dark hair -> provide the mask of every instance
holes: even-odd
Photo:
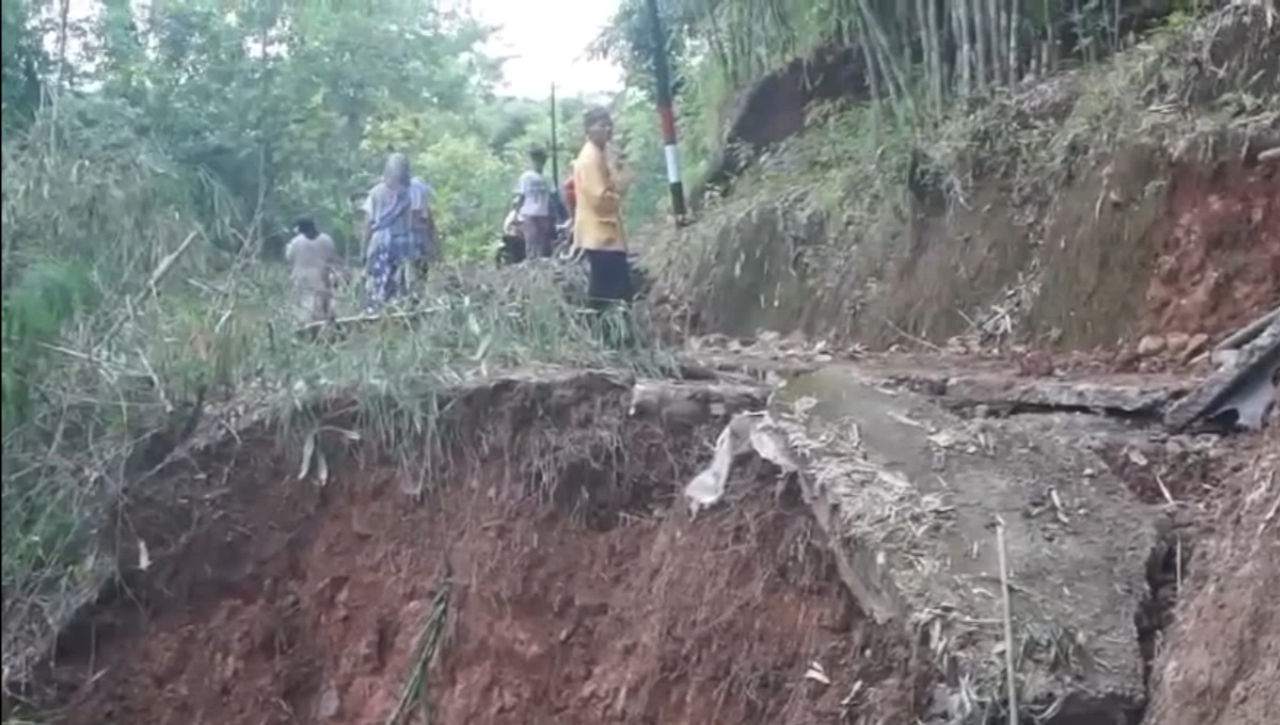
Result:
[[[583,117],[584,128],[589,128],[602,121],[607,120],[612,118],[612,114],[607,107],[600,105],[596,105],[586,110]]]
[[[309,239],[315,239],[318,235],[318,231],[313,220],[305,217],[297,220],[294,224],[294,230]]]
[[[530,160],[535,164],[541,165],[546,163],[547,159],[547,152],[540,147],[535,146],[530,149],[529,154]]]

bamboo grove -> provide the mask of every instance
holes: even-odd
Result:
[[[1227,3],[1208,0],[661,0],[671,40],[668,50],[688,67],[713,64],[730,87],[741,88],[767,72],[823,46],[856,46],[864,51],[868,82],[875,98],[905,108],[940,111],[949,101],[1012,85],[1074,64],[1093,61],[1124,45],[1135,34],[1177,13],[1196,14]],[[626,0],[599,45],[601,52],[611,53],[639,75],[643,75],[648,35],[640,0]],[[1274,8],[1277,0],[1260,0]]]

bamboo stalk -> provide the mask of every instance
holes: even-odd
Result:
[[[880,136],[880,115],[882,110],[883,98],[880,82],[881,71],[877,67],[875,50],[870,43],[864,22],[859,21],[856,26],[856,30],[863,53],[866,67],[866,75],[872,98],[871,107],[871,121],[873,138],[878,140]]]
[[[1018,28],[1020,20],[1020,0],[1009,0],[1010,6],[1008,13],[1008,50],[1009,82],[1011,86],[1020,81],[1020,57],[1018,39]]]
[[[984,31],[983,8],[984,0],[972,0],[971,10],[966,7],[969,24],[972,28],[972,34],[976,48],[977,74],[977,81],[975,85],[975,90],[985,88],[990,79],[990,75]]]
[[[895,105],[899,102],[911,105],[908,87],[890,41],[874,11],[866,0],[858,0],[859,8],[869,34],[879,54],[878,61],[881,68],[886,71],[883,75],[889,90],[889,94]]]
[[[941,116],[944,109],[944,82],[942,62],[942,32],[938,12],[938,0],[926,0],[928,34],[930,38],[930,63],[932,82],[933,99],[937,113]]]
[[[986,0],[986,11],[987,15],[984,25],[984,31],[988,39],[988,48],[990,55],[990,61],[991,81],[993,85],[1000,85],[1004,83],[1003,61],[1004,55],[1001,51],[1001,36],[999,26],[999,0]]]
[[[1008,721],[1010,725],[1018,725],[1019,718],[1017,698],[1016,668],[1014,658],[1014,643],[1011,608],[1010,580],[1005,539],[1005,526],[1003,520],[997,518],[996,532],[1002,594],[1002,614],[1005,644],[1005,657],[1008,699]]]
[[[954,8],[959,28],[957,36],[957,44],[963,64],[961,75],[961,94],[967,97],[972,94],[974,89],[974,60],[973,43],[970,26],[971,21],[969,0],[955,0]]]
[[[1042,59],[1042,72],[1047,75],[1056,71],[1057,53],[1056,23],[1049,0],[1043,0],[1043,9],[1045,20],[1046,39]]]
[[[920,90],[927,99],[927,107],[934,111],[934,100],[932,92],[932,54],[931,50],[932,36],[925,20],[926,12],[925,5],[927,0],[914,0],[914,32],[910,33],[919,39],[919,67],[924,81]],[[905,45],[908,49],[908,64],[912,61],[910,48],[911,44],[909,40]]]

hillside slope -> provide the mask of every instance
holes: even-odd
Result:
[[[752,336],[760,327],[884,345],[902,341],[905,334],[939,343],[982,326],[986,336],[1075,347],[1109,345],[1153,332],[1216,333],[1235,326],[1280,297],[1280,164],[1258,160],[1259,152],[1280,144],[1280,82],[1270,70],[1280,63],[1280,29],[1267,23],[1261,10],[1234,7],[1196,25],[1161,31],[1104,66],[1074,71],[965,108],[935,128],[901,134],[886,128],[873,138],[864,107],[810,107],[808,129],[766,151],[723,203],[711,202],[696,224],[680,233],[660,232],[645,241],[660,279],[659,290],[686,313],[682,321],[694,330]]]

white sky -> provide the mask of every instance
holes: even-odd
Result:
[[[533,0],[444,0],[470,9],[478,18],[498,28],[496,34],[484,48],[490,54],[507,59],[504,65],[504,80],[499,90],[506,94],[535,98],[547,97],[552,82],[563,95],[616,91],[622,88],[621,71],[610,62],[586,59],[586,48],[598,35],[618,7],[619,0],[555,0],[548,2]],[[90,19],[98,9],[98,0],[70,0],[69,19],[74,22]],[[146,1],[134,0],[135,10]]]
[[[512,95],[532,97],[546,97],[552,82],[567,95],[619,90],[622,85],[620,70],[609,62],[586,59],[586,49],[616,11],[620,0],[553,0],[549,2],[534,0],[469,0],[472,11],[481,19],[500,28],[486,49],[493,55],[509,58],[504,66],[505,82],[501,90]]]

